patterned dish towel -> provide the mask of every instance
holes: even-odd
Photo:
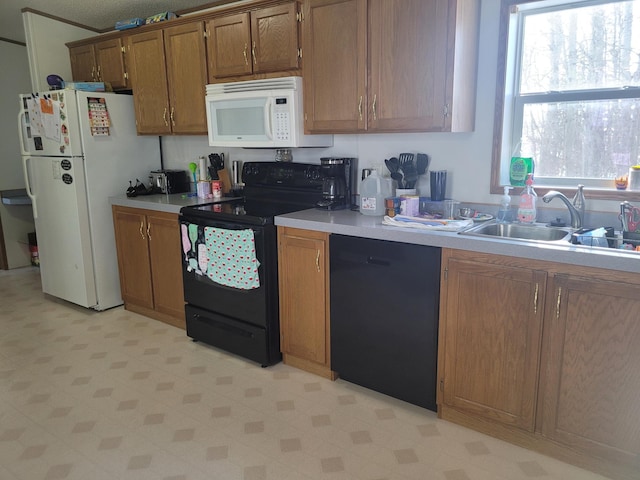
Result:
[[[435,219],[430,219],[400,215],[396,215],[395,217],[384,216],[382,223],[384,225],[399,227],[411,228],[423,230],[452,231],[456,232],[473,225],[473,220],[457,220]]]
[[[260,264],[256,257],[255,248],[254,232],[250,229],[240,230],[231,230],[208,227],[204,227],[204,233],[208,256],[208,267],[205,273],[211,280],[222,285],[245,290],[259,288],[260,284],[258,270]]]

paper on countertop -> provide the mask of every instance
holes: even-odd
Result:
[[[410,228],[433,231],[451,231],[456,232],[473,225],[473,219],[464,220],[430,219],[425,218],[400,215],[396,215],[395,217],[384,216],[382,223],[384,225],[397,227]]]

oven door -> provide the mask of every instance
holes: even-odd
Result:
[[[182,237],[183,279],[185,301],[190,305],[234,319],[264,328],[278,323],[277,254],[276,231],[274,225],[254,226],[232,222],[221,222],[214,219],[193,218],[183,214],[180,220]],[[206,227],[234,231],[252,229],[254,237],[256,258],[259,263],[258,271],[259,283],[258,288],[242,289],[224,285],[213,280],[205,272],[217,260],[211,259],[208,268],[201,256],[206,248],[204,232]]]

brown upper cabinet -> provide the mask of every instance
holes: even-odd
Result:
[[[204,95],[207,78],[206,55],[204,36],[204,21],[195,21],[161,29],[148,31],[130,36],[127,51],[132,80],[137,130],[139,134],[205,134],[207,130]]]
[[[128,77],[125,66],[123,40],[122,38],[114,38],[70,47],[69,48],[73,81],[98,82],[109,82],[114,90],[130,88],[128,81]]]
[[[207,21],[207,40],[209,75],[209,82],[229,81],[229,77],[239,77],[286,71],[290,72],[299,69],[299,40],[298,27],[299,21],[298,2],[256,9],[252,11],[217,17]]]
[[[394,132],[428,131],[441,132],[472,131],[474,127],[479,9],[479,0],[305,0],[303,10],[303,37],[306,130],[313,133]]]

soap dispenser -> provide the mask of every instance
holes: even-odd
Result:
[[[498,223],[507,223],[511,221],[511,198],[509,192],[512,187],[504,185],[506,186],[503,186],[504,190],[503,196],[501,197],[501,201],[500,205],[496,219]]]
[[[525,181],[526,186],[520,197],[518,212],[518,221],[521,223],[535,223],[537,214],[536,209],[536,202],[537,196],[533,188],[533,175],[528,173],[526,183]]]

